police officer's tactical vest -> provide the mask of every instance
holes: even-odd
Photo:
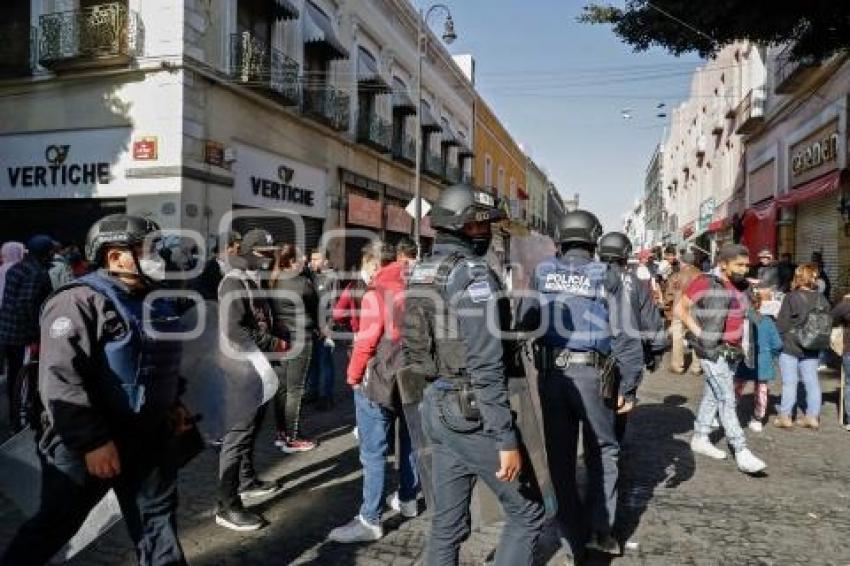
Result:
[[[181,342],[173,339],[173,334],[183,329],[179,318],[169,300],[147,301],[129,294],[104,276],[95,273],[82,277],[67,287],[84,285],[107,297],[123,321],[127,331],[116,340],[107,342],[104,347],[106,371],[111,379],[102,381],[97,389],[107,395],[105,401],[107,410],[121,415],[159,412],[169,409],[178,398],[180,375]],[[143,308],[149,309],[146,319],[143,313]],[[155,336],[160,333],[165,336]]]
[[[453,297],[448,296],[446,286],[450,275],[457,265],[465,259],[462,254],[455,252],[444,256],[429,257],[415,266],[408,282],[408,292],[406,298],[406,307],[410,312],[419,308],[423,316],[421,324],[426,325],[425,332],[431,337],[432,345],[433,375],[427,376],[432,380],[438,378],[453,380],[469,379],[466,371],[467,349],[460,336],[456,310],[452,306]],[[488,276],[485,268],[483,276]]]
[[[575,351],[588,352],[594,351],[607,355],[611,350],[611,335],[609,321],[609,305],[605,288],[608,266],[603,263],[591,261],[581,264],[553,259],[539,265],[535,273],[537,290],[541,293],[541,310],[548,311],[548,320],[542,319],[546,324],[546,331],[541,341],[547,346],[565,348]]]

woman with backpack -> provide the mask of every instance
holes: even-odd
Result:
[[[819,416],[822,398],[818,375],[819,356],[821,351],[829,347],[832,322],[829,303],[818,290],[818,267],[812,264],[803,264],[796,269],[791,292],[785,296],[777,320],[777,326],[783,341],[783,350],[780,356],[780,367],[782,378],[782,396],[778,415],[773,424],[779,428],[793,428],[792,419],[797,401],[798,384],[801,378],[806,391],[805,415],[797,420],[797,425],[815,430],[819,429]]]

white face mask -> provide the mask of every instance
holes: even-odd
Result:
[[[155,281],[161,281],[165,279],[165,263],[162,259],[144,258],[139,258],[138,263],[143,276],[145,276]]]

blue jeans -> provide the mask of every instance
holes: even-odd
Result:
[[[798,384],[801,378],[806,391],[806,416],[817,418],[820,412],[822,398],[818,375],[819,358],[797,358],[782,352],[779,361],[782,378],[782,394],[779,412],[784,416],[791,417],[797,402],[797,395]]]
[[[363,467],[363,501],[359,514],[369,523],[375,525],[380,523],[385,484],[386,461],[391,432],[395,414],[366,398],[358,388],[354,395],[359,442],[360,460]],[[419,489],[419,480],[416,468],[415,454],[412,449],[407,427],[403,420],[398,422],[400,442],[399,453],[400,473],[398,494],[401,501],[410,501],[415,499]]]
[[[843,357],[844,379],[845,390],[844,403],[845,419],[844,421],[845,425],[850,424],[850,353],[846,353]]]
[[[736,412],[736,401],[734,392],[733,379],[736,365],[731,366],[725,358],[721,357],[715,362],[705,359],[700,360],[705,378],[704,393],[698,411],[694,427],[695,434],[706,437],[710,435],[713,418],[717,415],[724,429],[727,440],[736,453],[746,448],[746,439]]]
[[[314,396],[330,398],[333,394],[335,368],[334,367],[333,348],[326,345],[323,337],[317,337],[313,342],[313,354],[307,378],[307,389],[308,393]]]

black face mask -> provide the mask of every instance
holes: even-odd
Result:
[[[730,275],[729,278],[732,283],[737,289],[742,290],[748,288],[748,283],[746,275],[740,274],[735,273]]]
[[[271,270],[274,261],[270,258],[253,254],[245,254],[244,258],[247,264],[247,269],[251,271],[266,271]]]
[[[492,237],[493,236],[490,235],[486,236],[475,237],[469,238],[472,247],[473,253],[477,256],[484,256],[489,249]]]

